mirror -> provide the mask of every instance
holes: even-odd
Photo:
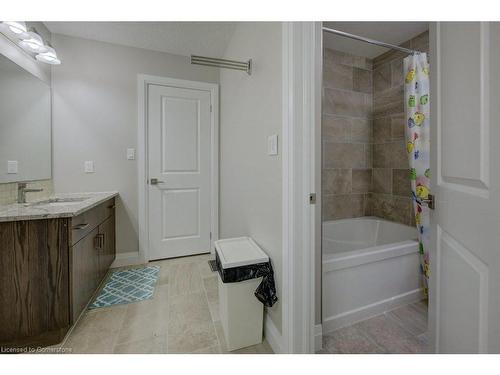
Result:
[[[4,56],[0,54],[0,183],[51,179],[51,93],[49,85],[25,70]]]

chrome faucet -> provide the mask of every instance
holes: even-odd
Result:
[[[18,194],[17,203],[21,204],[22,203],[26,203],[26,193],[29,192],[40,192],[44,190],[41,188],[27,188],[27,183],[21,182],[19,183],[18,184]]]

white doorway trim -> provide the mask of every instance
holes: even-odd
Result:
[[[139,213],[138,217],[139,229],[139,257],[142,262],[148,262],[149,258],[148,249],[149,249],[148,196],[148,161],[147,104],[148,99],[147,94],[148,85],[159,85],[190,89],[209,91],[211,95],[211,177],[210,185],[211,189],[211,231],[212,235],[210,243],[210,251],[214,252],[214,241],[218,239],[219,229],[219,182],[219,84],[169,78],[156,76],[139,74],[137,79],[138,89],[138,138],[137,151],[138,173],[138,209]]]
[[[283,63],[283,211],[283,300],[283,324],[282,343],[283,351],[290,353],[315,353],[315,318],[316,290],[315,286],[316,240],[316,218],[319,202],[315,205],[309,202],[309,193],[318,193],[316,163],[318,152],[318,130],[320,126],[321,102],[321,22],[284,22],[283,27],[282,43]]]

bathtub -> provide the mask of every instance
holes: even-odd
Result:
[[[323,332],[328,332],[384,312],[398,306],[420,300],[422,295],[419,285],[419,259],[415,228],[373,217],[362,217],[360,218],[339,220],[323,222],[322,243],[322,298]]]

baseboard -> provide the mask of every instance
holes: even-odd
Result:
[[[139,265],[144,263],[138,251],[136,252],[131,252],[117,253],[114,261],[111,266],[111,268],[114,268],[135,265]]]
[[[319,351],[323,349],[322,344],[322,340],[323,334],[322,325],[320,324],[316,324],[314,330],[314,336],[315,348],[315,352]]]
[[[324,319],[322,325],[323,333],[329,333],[340,328],[347,326],[372,317],[401,306],[419,301],[424,297],[421,289],[415,289],[415,290],[376,302],[372,304]]]
[[[283,338],[272,321],[269,315],[265,312],[264,329],[264,335],[273,350],[275,354],[284,354]]]

